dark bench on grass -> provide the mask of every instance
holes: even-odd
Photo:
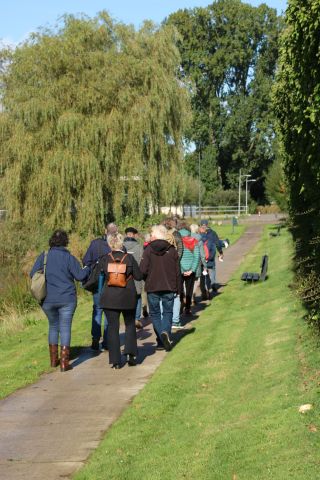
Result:
[[[278,231],[274,232],[271,232],[269,233],[270,237],[276,237],[280,236],[281,232],[281,226],[279,225],[276,230]]]
[[[268,263],[268,255],[264,255],[262,258],[261,267],[261,272],[259,273],[254,273],[246,272],[242,274],[241,279],[243,281],[250,282],[265,281],[267,277]]]

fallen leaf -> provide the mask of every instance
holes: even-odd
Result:
[[[307,412],[308,411],[309,411],[313,408],[312,404],[304,404],[299,407],[299,413],[303,413],[303,414]]]
[[[317,432],[317,427],[314,425],[312,424],[308,426],[309,431],[312,432]]]

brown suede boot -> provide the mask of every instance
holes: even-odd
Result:
[[[61,355],[60,366],[60,370],[63,372],[67,371],[72,369],[72,367],[69,363],[70,353],[70,347],[68,346],[61,346],[60,349]]]
[[[55,368],[56,367],[59,365],[58,350],[58,345],[50,344],[49,345],[50,359],[50,363],[51,367]]]

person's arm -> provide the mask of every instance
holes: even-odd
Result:
[[[44,253],[46,252],[42,252],[38,257],[35,262],[30,273],[30,277],[32,278],[35,273],[40,270],[43,270],[44,266]]]
[[[86,267],[82,268],[79,262],[74,256],[70,255],[68,269],[71,274],[77,281],[81,281],[87,278],[90,273],[90,269],[87,265]]]
[[[149,271],[150,259],[150,248],[148,245],[143,252],[142,258],[139,267],[144,279],[148,276]]]
[[[94,262],[93,263],[92,252],[92,242],[91,242],[82,260],[83,265],[86,266],[91,266]]]
[[[216,232],[214,231],[212,231],[212,234],[213,240],[215,244],[215,246],[220,255],[223,255],[223,252],[221,247],[220,240]]]
[[[133,256],[132,255],[132,260],[133,278],[138,281],[139,281],[143,279],[143,276],[138,264]]]
[[[192,272],[196,273],[200,259],[200,253],[199,244],[196,244],[193,253],[193,257],[192,268],[191,266]]]
[[[206,259],[205,252],[202,240],[200,240],[198,244],[199,246],[200,255],[201,263],[205,270],[207,267],[207,263]]]

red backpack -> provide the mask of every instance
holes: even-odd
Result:
[[[206,261],[208,261],[210,256],[210,254],[208,246],[208,240],[204,241],[206,242],[203,242],[204,251],[205,253],[205,257]]]

